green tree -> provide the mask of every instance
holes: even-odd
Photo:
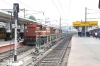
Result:
[[[36,18],[35,17],[31,15],[30,17],[29,15],[29,19],[36,20]]]

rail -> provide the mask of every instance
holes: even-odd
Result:
[[[49,53],[45,56],[39,61],[35,64],[31,64],[28,66],[59,66],[62,60],[68,45],[68,43],[72,36],[71,36],[67,38],[66,38],[56,47]]]
[[[15,51],[11,50],[0,54],[0,62],[3,62],[3,60],[8,59],[12,57],[13,57],[14,53],[13,55],[14,52]],[[18,51],[17,55],[18,53],[18,55],[29,50],[33,48],[33,47],[28,46],[25,46],[18,48],[17,52]]]

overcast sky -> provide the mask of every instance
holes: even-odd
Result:
[[[89,9],[94,9],[92,10],[87,10],[88,13],[92,13],[94,14],[87,14],[87,18],[96,18],[100,17],[100,13],[95,13],[96,12],[100,12],[98,8],[98,4],[99,0],[0,0],[0,9],[12,9],[13,7],[13,3],[19,3],[20,10],[21,9],[26,8],[24,9],[29,10],[31,11],[26,11],[26,14],[31,14],[36,17],[38,19],[44,19],[45,17],[51,19],[52,20],[57,20],[59,23],[59,19],[61,16],[62,22],[64,25],[65,20],[69,20],[65,22],[68,23],[68,25],[72,25],[72,22],[77,21],[83,20],[84,22],[85,18],[85,7],[87,7]],[[37,13],[37,11],[39,12],[43,12],[43,11],[45,12],[45,16],[41,13],[36,14],[32,14],[33,13]],[[23,12],[20,12],[20,16],[23,16]],[[60,24],[55,21],[53,21],[54,23],[58,24]],[[97,18],[96,20],[98,20]]]

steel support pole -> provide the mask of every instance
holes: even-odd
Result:
[[[60,25],[59,23],[60,27],[60,40],[62,38],[61,33],[61,16],[60,18]]]
[[[61,16],[60,19],[60,24],[59,22],[60,30],[60,35],[61,33]]]
[[[9,13],[11,13],[10,22],[11,22],[10,25],[11,33],[12,33],[12,12]],[[12,35],[12,34],[11,34],[11,35]]]
[[[85,7],[85,37],[86,35],[86,25],[87,19],[86,21],[87,15],[87,7]]]
[[[24,19],[25,17],[25,7],[24,9]]]
[[[51,42],[52,36],[52,30],[53,28],[51,26],[50,31],[50,44],[52,47],[52,40]]]

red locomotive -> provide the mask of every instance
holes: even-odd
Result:
[[[51,27],[47,26],[43,26],[38,24],[34,22],[31,23],[27,23],[26,27],[27,27],[25,34],[24,40],[24,44],[27,45],[36,45],[36,37],[39,36],[40,36],[42,41],[40,42],[42,43],[46,42],[46,37],[48,36],[45,36],[51,34],[52,31],[52,34],[59,34],[59,32],[60,34],[59,29],[52,29],[51,31]]]

